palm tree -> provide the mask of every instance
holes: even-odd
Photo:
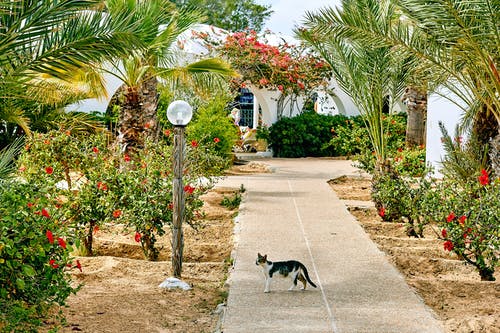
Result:
[[[3,0],[0,4],[0,100],[0,131],[4,134],[10,130],[9,124],[15,124],[25,133],[29,133],[29,108],[36,108],[41,105],[51,105],[55,108],[78,98],[97,92],[103,85],[94,69],[95,64],[111,57],[128,52],[130,45],[141,46],[140,42],[130,31],[134,27],[125,15],[112,21],[99,8],[100,0],[63,1],[43,0],[39,1]],[[77,89],[83,82],[86,87]]]
[[[399,34],[393,34],[389,42],[423,59],[448,80],[441,80],[442,85],[459,97],[465,102],[466,106],[463,122],[464,128],[471,127],[476,134],[484,141],[491,141],[493,151],[499,151],[500,135],[500,76],[499,72],[500,50],[500,2],[496,0],[435,0],[423,2],[416,0],[396,0],[398,6],[407,19],[412,22],[412,38],[408,37],[409,28],[399,24],[397,28],[404,32]],[[492,165],[500,165],[499,160],[492,161]],[[496,174],[500,176],[500,170],[496,169]],[[496,159],[500,158],[497,153]]]
[[[131,152],[142,147],[145,135],[155,140],[158,132],[157,110],[158,100],[158,87],[159,79],[174,86],[178,83],[195,82],[195,86],[217,85],[217,78],[236,74],[228,65],[219,59],[206,59],[187,64],[182,64],[180,56],[176,47],[179,36],[204,18],[198,12],[187,9],[176,10],[175,6],[168,0],[135,1],[115,0],[108,0],[107,9],[111,17],[124,11],[128,11],[136,13],[135,19],[140,20],[147,18],[146,22],[141,25],[142,30],[138,32],[138,36],[145,42],[145,48],[131,50],[128,56],[113,64],[110,72],[122,81],[124,86],[118,92],[122,95],[119,99],[120,113],[118,122],[119,142],[124,152]]]
[[[500,48],[500,2],[496,0],[432,0],[423,2],[419,0],[390,0],[397,14],[397,19],[392,20],[391,28],[386,30],[374,29],[363,24],[344,25],[340,31],[345,35],[352,35],[363,44],[377,46],[386,45],[417,58],[420,63],[419,70],[413,74],[413,83],[418,82],[422,72],[429,84],[429,89],[438,93],[443,90],[452,92],[455,98],[460,98],[465,105],[462,130],[470,128],[485,142],[491,141],[491,151],[500,151],[500,100],[498,96],[500,92],[500,76],[499,72]],[[493,165],[500,165],[500,157],[491,155]],[[500,170],[496,167],[496,174],[500,174]],[[440,86],[446,89],[434,89]],[[445,93],[444,98],[450,98]]]
[[[333,70],[334,76],[342,90],[351,97],[363,116],[368,126],[370,139],[375,150],[376,162],[376,172],[381,175],[387,171],[388,163],[385,147],[385,136],[382,122],[384,103],[388,96],[391,103],[402,96],[407,78],[411,68],[414,64],[412,59],[393,51],[391,47],[385,45],[379,46],[371,45],[367,46],[351,36],[344,34],[344,27],[357,26],[359,30],[374,27],[379,31],[387,31],[390,27],[390,20],[394,14],[394,7],[386,2],[375,0],[343,0],[341,9],[335,10],[331,8],[322,9],[317,13],[307,13],[304,25],[305,29],[298,30],[297,34],[326,60]]]

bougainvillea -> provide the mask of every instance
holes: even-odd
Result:
[[[248,30],[227,35],[225,39],[215,41],[206,33],[194,33],[196,37],[203,39],[207,44],[209,49],[213,49],[224,57],[243,75],[234,82],[243,88],[249,83],[262,88],[280,90],[285,95],[303,95],[322,84],[326,84],[331,75],[331,68],[321,58],[303,46],[290,44],[283,40],[277,45],[271,45],[267,39],[258,35],[256,31]]]

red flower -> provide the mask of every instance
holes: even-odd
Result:
[[[53,173],[53,168],[49,166],[50,167],[46,167],[45,170],[45,172],[50,175]]]
[[[54,269],[59,267],[59,265],[54,261],[56,260],[53,259],[49,260],[49,264],[53,269],[54,267]]]
[[[219,143],[220,141],[221,140],[217,137],[216,137],[212,140],[216,143]]]
[[[137,233],[136,231],[135,236],[134,238],[136,242],[140,242],[141,238],[141,235],[138,231]]]
[[[98,190],[101,190],[106,191],[108,188],[106,184],[102,182],[98,182],[97,185]]]
[[[449,223],[455,219],[456,217],[454,213],[455,212],[451,212],[448,216],[446,220],[447,220],[448,224]]]
[[[44,140],[44,144],[49,145],[50,144],[50,140],[46,139]]]
[[[277,87],[279,91],[283,92],[284,90],[284,89],[283,85],[278,85]]]
[[[130,162],[131,161],[131,157],[127,154],[125,154],[124,157],[124,161],[126,162]]]
[[[53,233],[49,230],[46,231],[46,236],[50,244],[53,244],[54,242],[54,238]]]
[[[44,207],[41,212],[41,215],[47,218],[50,218],[50,216],[48,212]]]
[[[29,208],[31,208],[35,205],[32,203],[28,203],[27,206]]]
[[[192,140],[191,142],[191,146],[194,148],[198,147],[198,142],[196,140]]]
[[[144,127],[146,129],[150,129],[151,125],[149,122],[145,124]]]
[[[99,230],[99,226],[95,225],[97,226],[94,226],[93,231],[94,236]]]
[[[113,217],[115,218],[119,218],[120,217],[122,213],[121,210],[115,210],[113,213]]]
[[[60,246],[64,249],[66,249],[66,242],[64,241],[65,240],[59,237],[58,239],[57,239]]]
[[[385,208],[383,207],[382,206],[379,210],[378,215],[379,213],[379,216],[383,218],[385,215]]]
[[[448,240],[446,241],[445,241],[443,245],[444,249],[444,250],[449,251],[451,251],[454,247],[452,242]]]
[[[487,171],[484,169],[482,169],[481,172],[481,176],[478,177],[480,184],[484,186],[489,184],[489,177]]]
[[[459,219],[459,223],[460,225],[464,225],[465,221],[467,218],[465,215],[462,215]]]
[[[97,147],[93,147],[92,150],[95,154],[98,154],[99,153],[99,149]]]
[[[168,129],[167,128],[164,132],[164,135],[168,137],[169,136],[171,135],[171,131]]]
[[[80,260],[76,260],[76,269],[77,267],[80,271],[81,273],[82,271],[82,267],[80,262],[78,261]]]
[[[403,152],[403,147],[402,149],[401,147],[396,150],[399,152]]]
[[[446,238],[447,236],[447,230],[446,229],[442,229],[441,233],[443,238]]]
[[[189,185],[185,185],[187,186],[184,186],[184,191],[189,194],[192,194],[194,192],[195,188]]]
[[[173,203],[169,203],[168,205],[168,209],[171,210],[173,210]]]
[[[298,85],[300,89],[305,89],[305,85],[301,82],[298,82],[297,85]]]
[[[259,84],[263,86],[267,85],[268,83],[269,85],[269,81],[265,78],[261,78],[259,81]]]

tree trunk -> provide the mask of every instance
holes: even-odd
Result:
[[[123,153],[132,154],[143,147],[143,142],[142,133],[144,129],[144,124],[141,109],[141,100],[137,88],[131,87],[125,87],[123,98],[120,104],[121,109],[120,111],[118,123],[118,142]]]
[[[159,136],[158,127],[157,111],[158,101],[158,82],[156,77],[153,76],[148,79],[142,82],[139,92],[141,96],[142,105],[141,106],[142,110],[144,134],[147,138],[153,141],[157,141]]]
[[[147,79],[138,87],[134,87],[122,86],[113,97],[107,112],[112,109],[112,103],[120,106],[120,112],[118,122],[118,142],[123,152],[132,154],[143,147],[145,138],[156,141],[158,137],[158,123],[157,116],[158,94],[157,88],[158,82],[155,76]],[[121,97],[116,96],[121,93]]]
[[[90,221],[89,225],[89,229],[87,235],[84,239],[84,243],[86,251],[86,256],[93,256],[93,232],[96,225],[95,221]]]
[[[411,148],[416,146],[425,145],[426,139],[427,102],[427,91],[423,91],[413,87],[407,87],[403,100],[406,100],[408,118],[407,118],[406,141],[406,145]]]
[[[474,120],[473,131],[480,143],[485,144],[489,144],[489,158],[488,162],[497,177],[500,176],[500,129],[499,124],[493,113],[488,110],[486,106],[484,106],[481,112],[477,114],[476,118]]]
[[[492,169],[495,174],[496,177],[500,177],[500,134],[497,134],[495,138],[491,140],[490,144],[489,157],[491,161],[491,163]]]

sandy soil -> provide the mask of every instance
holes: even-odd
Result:
[[[495,276],[497,281],[491,282],[481,281],[479,275],[472,266],[466,265],[454,255],[443,250],[442,242],[437,237],[435,226],[427,226],[424,239],[409,238],[405,233],[403,225],[399,223],[382,222],[374,208],[349,207],[350,211],[382,251],[386,253],[390,259],[405,277],[408,284],[413,287],[429,307],[431,307],[441,320],[447,332],[469,333],[473,332],[496,333],[500,332],[500,274],[497,270]],[[342,200],[369,200],[370,180],[364,179],[350,179],[343,177],[330,182],[331,186]]]
[[[73,272],[74,283],[84,285],[77,294],[69,297],[67,307],[63,308],[67,323],[59,330],[63,332],[81,331],[86,332],[213,332],[219,318],[215,311],[217,305],[224,302],[227,295],[225,283],[230,262],[230,256],[233,246],[233,219],[237,211],[228,209],[220,205],[224,196],[233,197],[239,189],[227,188],[216,188],[203,197],[205,217],[200,222],[201,228],[195,230],[186,225],[184,229],[185,237],[182,278],[194,287],[191,291],[171,290],[162,289],[157,286],[166,278],[172,275],[170,260],[170,233],[160,239],[159,244],[163,245],[159,261],[153,262],[145,260],[139,244],[134,241],[134,233],[121,226],[111,225],[100,229],[95,236],[95,257],[79,257],[84,272]],[[48,323],[47,330],[55,323]]]

